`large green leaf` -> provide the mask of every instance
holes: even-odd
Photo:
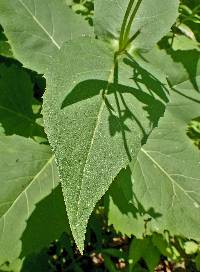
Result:
[[[199,115],[200,101],[200,94],[194,90],[189,81],[186,81],[179,85],[175,86],[171,96],[171,101],[166,110],[165,115],[159,122],[159,127],[155,129],[148,139],[147,144],[143,146],[132,169],[132,202],[138,207],[138,201],[146,210],[153,209],[158,216],[149,216],[153,220],[150,222],[152,230],[161,232],[167,229],[171,234],[180,235],[199,240],[200,236],[199,230],[200,218],[200,153],[198,149],[186,135],[188,123]],[[131,190],[127,187],[126,191],[130,194]],[[200,83],[200,77],[198,77],[196,82]]]
[[[0,23],[3,27],[6,35],[12,48],[14,56],[23,63],[25,67],[35,70],[40,73],[44,73],[45,69],[48,67],[49,63],[55,52],[59,50],[63,42],[82,35],[91,33],[92,29],[82,18],[72,12],[67,6],[64,0],[0,0]]]
[[[178,43],[178,37],[174,35],[173,40],[173,44],[172,43],[172,38],[168,39],[164,38],[160,45],[155,47],[150,51],[144,54],[143,53],[143,58],[148,62],[149,62],[156,67],[162,70],[166,75],[172,86],[178,84],[189,79],[195,89],[199,90],[196,80],[196,76],[200,75],[200,48],[199,50],[192,45],[190,50],[184,50],[184,46],[183,43],[181,48],[175,50],[173,45],[176,44]],[[192,39],[191,42],[192,44]]]
[[[0,266],[7,262],[11,263],[15,262],[17,258],[28,258],[31,254],[39,252],[44,247],[48,245],[53,239],[58,238],[61,233],[66,229],[67,223],[65,212],[64,203],[60,189],[57,188],[59,180],[52,152],[48,146],[37,144],[32,140],[16,136],[0,136],[0,154],[1,158],[0,163],[1,186],[0,197]]]
[[[88,219],[95,205],[108,188],[112,181],[122,168],[126,166],[130,160],[135,158],[140,148],[141,141],[145,139],[162,114],[167,100],[165,92],[165,87],[154,75],[143,68],[130,56],[121,57],[114,65],[113,54],[103,42],[86,37],[65,44],[55,59],[46,75],[47,81],[47,90],[45,94],[43,111],[46,130],[50,143],[54,150],[59,169],[68,216],[72,231],[79,249],[83,251],[83,243]]]
[[[167,33],[175,21],[178,15],[178,10],[179,0],[169,0],[164,2],[160,0],[151,0],[145,1],[143,0],[140,5],[135,18],[132,25],[130,33],[130,37],[140,30],[140,33],[134,41],[133,46],[136,49],[149,49]],[[127,6],[128,6],[129,0],[95,0],[95,33],[100,37],[106,40],[119,40],[120,33],[121,27]]]
[[[43,127],[36,123],[36,119],[40,116],[33,113],[32,105],[34,104],[33,97],[33,85],[31,81],[30,77],[27,72],[20,67],[15,65],[7,66],[1,63],[0,68],[0,122],[3,132],[7,135],[16,134],[27,137],[40,136],[46,137],[43,131]]]

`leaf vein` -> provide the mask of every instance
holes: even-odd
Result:
[[[173,189],[175,196],[177,196],[174,186],[175,185],[184,193],[186,197],[192,201],[194,203],[196,203],[196,200],[191,197],[187,192],[188,191],[185,191],[183,187],[178,184],[170,175],[171,174],[168,174],[156,160],[149,155],[147,151],[142,148],[141,147],[141,151],[156,165],[168,178],[172,183]]]
[[[25,4],[22,0],[18,0],[19,4],[20,2],[21,4],[28,13],[33,19],[36,23],[44,32],[49,38],[54,45],[55,47],[56,45],[57,49],[60,49],[60,47],[53,37],[51,35],[47,30],[40,22],[37,18]]]

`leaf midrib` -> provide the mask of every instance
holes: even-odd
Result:
[[[79,193],[78,192],[77,210],[75,220],[77,221],[79,220],[79,216],[78,216],[80,208],[81,193],[84,179],[87,163],[90,156],[91,150],[94,143],[94,139],[100,122],[100,118],[105,106],[105,102],[102,96],[101,106],[100,104],[99,112],[97,116],[96,124],[94,130],[91,140],[86,159],[83,170],[82,175],[81,183]],[[109,84],[110,84],[113,77],[115,67],[115,63],[113,64],[108,77],[106,89],[107,91]]]
[[[43,31],[48,37],[56,48],[59,49],[60,49],[60,46],[59,45],[53,37],[47,30],[40,22],[36,17],[31,11],[25,4],[22,0],[17,0],[24,8],[26,11],[33,19],[36,23]]]

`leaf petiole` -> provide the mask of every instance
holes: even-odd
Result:
[[[138,0],[133,10],[132,15],[131,12],[133,7],[134,1],[136,0],[130,0],[127,8],[126,11],[121,28],[119,42],[119,47],[118,54],[119,54],[124,51],[129,44],[137,37],[140,32],[140,30],[138,30],[130,39],[129,37],[130,29],[136,14],[142,1],[143,0]],[[130,15],[131,14],[131,17]]]
[[[127,8],[126,11],[123,21],[121,28],[119,42],[119,50],[120,52],[123,47],[124,41],[124,35],[126,27],[126,25],[128,21],[129,16],[133,6],[135,0],[130,0]]]
[[[127,44],[128,38],[129,40],[129,35],[132,24],[136,14],[142,1],[143,0],[138,0],[138,1],[133,11],[127,26],[126,29],[124,36],[124,41],[123,39],[124,44]]]

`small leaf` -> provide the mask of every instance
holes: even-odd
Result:
[[[184,245],[185,253],[188,254],[193,254],[197,253],[197,252],[199,248],[198,244],[196,242],[192,241],[187,241],[187,243],[186,241]]]
[[[156,233],[153,233],[152,240],[153,243],[158,249],[162,255],[168,258],[168,260],[172,260],[177,261],[180,257],[180,253],[178,251],[171,242],[168,236],[167,238],[165,237],[169,235],[167,234],[169,233],[165,233],[164,235]]]
[[[135,264],[142,258],[146,263],[148,267],[150,272],[154,272],[157,265],[158,265],[160,258],[160,253],[156,247],[153,244],[150,237],[146,237],[143,239],[135,239],[134,237],[130,245],[129,252],[129,263],[130,263],[129,267],[129,271],[131,272],[134,267]]]

